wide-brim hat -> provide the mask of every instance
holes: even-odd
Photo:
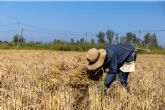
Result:
[[[96,48],[94,48],[90,49],[87,53],[87,57],[86,55],[88,62],[87,69],[91,70],[95,70],[103,65],[106,55],[106,50],[105,49],[101,49],[97,50]]]

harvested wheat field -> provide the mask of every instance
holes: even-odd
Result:
[[[96,80],[92,80],[89,76],[85,67],[86,63],[86,52],[63,52],[57,51],[35,50],[0,50],[0,79],[1,77],[0,86],[0,110],[164,110],[165,108],[165,55],[138,55],[137,59],[136,68],[136,72],[132,73],[129,77],[129,84],[130,92],[124,91],[120,85],[119,81],[115,81],[109,89],[107,95],[104,95],[103,88],[103,83],[102,78]]]

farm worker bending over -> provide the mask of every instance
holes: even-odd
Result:
[[[134,72],[135,70],[136,53],[136,49],[133,46],[129,45],[112,45],[102,49],[100,49],[98,50],[94,48],[90,49],[87,53],[87,59],[88,63],[87,68],[89,70],[96,70],[103,67],[103,69],[109,68],[109,72],[108,72],[104,81],[105,89],[109,87],[116,78],[116,75],[118,75],[120,80],[121,85],[126,88],[127,86],[127,81],[129,73],[130,72]]]

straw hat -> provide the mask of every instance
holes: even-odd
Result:
[[[90,70],[94,70],[102,66],[104,62],[106,55],[106,51],[103,49],[96,50],[98,49],[94,48],[90,49],[87,53],[87,57],[86,55],[88,62],[87,68]]]

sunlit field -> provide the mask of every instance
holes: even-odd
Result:
[[[91,80],[87,74],[86,67],[86,52],[67,52],[57,51],[35,50],[0,50],[0,110],[164,110],[165,108],[165,55],[144,55],[139,54],[137,58],[136,68],[136,72],[130,74],[129,79],[129,87],[130,91],[126,92],[121,86],[117,79],[108,90],[106,95],[103,91],[103,78],[106,73],[105,72],[100,80]]]

